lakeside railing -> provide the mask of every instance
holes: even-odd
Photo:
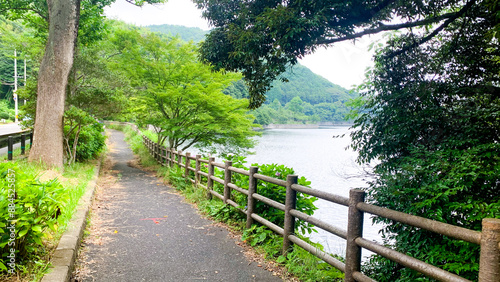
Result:
[[[215,162],[215,158],[202,159],[200,155],[192,156],[189,152],[185,153],[163,147],[143,135],[143,142],[153,157],[163,166],[177,166],[184,169],[184,177],[196,185],[206,190],[208,194],[216,197],[247,215],[246,227],[250,228],[254,221],[261,223],[283,237],[283,254],[287,253],[292,244],[297,245],[336,268],[345,273],[345,281],[375,281],[361,272],[361,250],[364,248],[434,279],[441,281],[471,281],[457,275],[381,245],[363,238],[363,218],[365,212],[397,221],[401,223],[420,228],[460,240],[480,245],[480,253],[479,282],[498,282],[500,275],[500,219],[483,218],[481,232],[472,230],[368,204],[364,202],[365,192],[358,189],[352,189],[348,198],[303,186],[297,184],[298,176],[289,174],[286,181],[258,174],[258,167],[250,167],[248,171],[240,168],[233,167],[231,161],[220,163]],[[345,263],[320,250],[298,237],[294,234],[296,217],[328,232],[346,240],[346,254]],[[347,229],[339,228],[319,219],[301,212],[296,207],[297,192],[323,199],[330,202],[348,207],[348,218]],[[270,206],[285,212],[285,219],[283,228],[254,213],[256,201],[260,201]],[[258,194],[257,187],[258,180],[286,187],[286,200],[284,204]],[[248,189],[241,188],[230,182],[234,173],[245,175],[249,177]],[[233,190],[246,195],[248,201],[246,209],[240,208],[238,204],[231,199],[231,194]],[[222,184],[224,188],[223,196],[214,190],[214,182]],[[224,173],[224,180],[215,176],[215,167],[222,169]],[[201,170],[201,163],[208,165],[208,173]],[[190,178],[190,172],[194,172],[194,179]],[[202,181],[203,176],[206,180],[204,185]],[[192,161],[196,162],[192,168]]]
[[[21,155],[24,155],[26,150],[26,142],[29,138],[29,148],[32,148],[33,132],[29,130],[22,131],[0,135],[0,149],[7,147],[8,160],[12,160],[14,151],[14,144],[20,143]]]

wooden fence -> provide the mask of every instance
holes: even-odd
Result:
[[[8,147],[7,148],[8,160],[13,160],[14,144],[20,142],[21,154],[22,155],[26,154],[25,153],[26,145],[26,140],[29,139],[30,143],[30,149],[32,145],[33,135],[33,134],[31,130],[24,130],[26,131],[14,132],[16,133],[11,133],[0,135],[0,148]]]
[[[348,198],[302,186],[297,184],[298,176],[289,174],[286,181],[258,174],[258,167],[250,167],[249,171],[231,166],[233,162],[216,163],[214,158],[202,159],[200,155],[193,156],[189,153],[168,149],[143,136],[143,142],[153,156],[162,166],[176,166],[185,169],[184,176],[194,184],[207,190],[207,193],[216,197],[247,215],[246,227],[250,228],[254,221],[261,223],[283,237],[283,253],[288,252],[291,245],[295,244],[331,265],[345,273],[345,281],[375,281],[361,272],[361,250],[364,248],[439,281],[470,281],[457,275],[381,245],[363,238],[363,218],[365,212],[397,221],[409,225],[461,240],[481,245],[480,257],[479,282],[500,282],[500,219],[482,219],[482,232],[472,230],[368,204],[364,202],[365,192],[358,189],[351,190]],[[295,209],[297,191],[299,192],[341,205],[348,207],[348,219],[347,230],[339,228],[301,212]],[[329,254],[320,250],[294,235],[294,224],[296,218],[306,221],[328,232],[346,240],[346,254],[345,263],[336,259]],[[256,201],[260,201],[270,206],[285,212],[285,219],[283,228],[254,213]],[[284,204],[258,194],[257,187],[258,180],[286,187],[286,200]],[[249,189],[244,189],[230,182],[234,173],[245,175],[249,177]],[[241,209],[237,203],[232,200],[230,195],[232,190],[247,195],[248,202],[246,209]],[[214,182],[224,185],[224,191],[222,195],[213,190]],[[224,180],[214,176],[215,166],[224,170]],[[201,164],[208,164],[208,173],[201,170]],[[202,177],[206,178],[206,185],[202,185]],[[190,171],[194,172],[194,179],[190,178]]]

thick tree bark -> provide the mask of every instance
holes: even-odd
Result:
[[[30,152],[29,161],[41,162],[47,166],[52,167],[62,167],[64,158],[63,137],[63,118],[65,103],[65,92],[70,71],[73,64],[73,60],[78,28],[80,4],[80,0],[47,0],[49,15],[49,35],[44,56],[40,68],[38,78],[38,83],[36,117],[34,128],[34,134],[33,147]]]

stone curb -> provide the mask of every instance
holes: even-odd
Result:
[[[63,234],[51,259],[51,263],[50,272],[44,275],[41,281],[44,282],[66,282],[70,280],[79,247],[86,225],[86,221],[90,208],[94,194],[97,180],[99,175],[102,159],[101,157],[96,166],[96,170],[92,180],[88,184],[85,192],[80,199],[78,204],[77,209],[69,223],[67,229]]]

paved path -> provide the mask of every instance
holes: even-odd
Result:
[[[242,253],[242,248],[235,244],[235,239],[230,238],[226,230],[213,225],[211,221],[204,219],[171,188],[164,185],[151,175],[136,168],[130,167],[127,163],[133,159],[132,153],[123,139],[123,132],[111,131],[112,152],[108,155],[114,160],[113,172],[118,175],[119,181],[110,188],[103,191],[95,203],[99,206],[100,228],[99,240],[87,244],[85,258],[78,263],[86,265],[88,274],[82,281],[197,281],[201,280],[214,281],[282,281],[277,277],[247,260]]]

